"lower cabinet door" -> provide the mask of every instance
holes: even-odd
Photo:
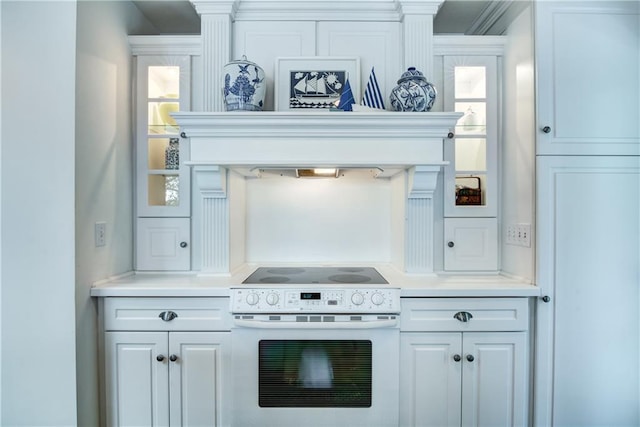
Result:
[[[190,218],[138,218],[137,223],[136,256],[136,269],[140,271],[186,271],[191,269],[190,228]]]
[[[527,332],[476,332],[463,334],[462,392],[462,426],[527,426],[528,395],[527,390]]]
[[[401,344],[400,425],[404,427],[426,427],[459,426],[461,422],[461,361],[456,361],[456,355],[461,357],[462,345],[462,333],[422,333],[401,333]]]
[[[527,350],[527,332],[403,332],[401,336],[401,374],[400,423],[402,427],[504,426],[509,427],[526,426],[528,414]]]
[[[230,369],[230,332],[136,332],[114,331],[105,333],[107,425],[111,427],[140,426],[150,427],[161,426],[181,427],[196,426],[216,427],[229,425],[226,409],[231,406],[225,403],[226,372]]]
[[[448,271],[494,271],[498,270],[497,218],[444,218],[444,269]]]
[[[169,426],[168,360],[167,353],[168,347],[167,332],[105,332],[105,352],[106,364],[105,368],[107,413],[107,426]]]
[[[231,407],[225,403],[224,385],[226,378],[226,373],[229,369],[230,347],[230,332],[173,332],[169,334],[170,382],[170,408],[171,426],[206,426],[211,427],[229,425],[225,408]]]

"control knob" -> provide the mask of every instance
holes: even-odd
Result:
[[[353,293],[351,297],[351,300],[354,305],[359,305],[363,304],[364,301],[364,297],[361,293],[357,292],[355,293]]]
[[[266,302],[270,305],[272,306],[277,304],[279,300],[279,297],[277,293],[271,292],[273,293],[269,293],[266,297]]]
[[[253,292],[251,293],[249,293],[246,298],[246,302],[250,305],[256,305],[259,301],[259,296],[257,293]]]
[[[377,292],[372,295],[371,299],[374,305],[379,305],[383,304],[385,300],[384,295],[378,292]]]

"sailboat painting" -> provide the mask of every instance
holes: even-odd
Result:
[[[317,109],[327,109],[335,106],[339,100],[347,78],[347,72],[344,70],[319,70],[315,71],[301,70],[292,70],[289,72],[290,80],[289,109],[304,109],[308,108]]]
[[[274,111],[314,112],[321,113],[334,109],[339,104],[342,93],[348,80],[355,100],[359,98],[360,61],[358,57],[334,57],[315,56],[311,57],[284,57],[276,58],[274,70]]]

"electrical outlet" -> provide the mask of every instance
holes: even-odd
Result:
[[[106,222],[96,222],[94,228],[95,243],[95,247],[101,247],[106,245]]]

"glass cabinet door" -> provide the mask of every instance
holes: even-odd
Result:
[[[445,92],[445,110],[464,113],[455,126],[455,138],[445,141],[445,157],[450,163],[445,169],[445,217],[495,217],[497,213],[497,72],[496,57],[474,56],[446,56],[444,60]]]
[[[190,210],[189,189],[190,185],[189,170],[183,165],[184,159],[188,157],[188,143],[180,138],[178,126],[170,113],[190,110],[190,60],[188,56],[138,56],[137,101],[138,107],[137,122],[137,182],[138,216],[188,216]]]

